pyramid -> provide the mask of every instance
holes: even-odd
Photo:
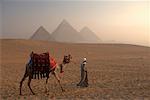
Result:
[[[84,42],[87,43],[100,43],[101,41],[99,37],[92,31],[87,27],[85,27],[81,29],[80,34],[84,39],[83,43]]]
[[[52,32],[52,36],[56,41],[61,42],[62,42],[77,43],[83,40],[84,38],[78,33],[80,32],[78,32],[65,20],[63,20],[56,29]]]
[[[37,30],[31,37],[30,39],[34,40],[38,40],[51,41],[53,40],[51,36],[47,30],[42,26],[40,26]]]

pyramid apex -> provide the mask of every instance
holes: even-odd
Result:
[[[45,27],[41,26],[38,28],[41,29],[41,28],[44,29],[44,28]]]
[[[69,22],[65,19],[63,19],[61,23],[62,24],[69,24]]]
[[[35,34],[39,33],[37,34],[41,33],[40,34],[46,33],[50,33],[42,26],[40,26],[35,32]]]
[[[67,20],[65,19],[63,19],[62,22],[67,22]]]
[[[59,29],[63,29],[64,31],[64,28],[67,29],[65,28],[69,29],[69,28],[76,31],[69,22],[65,19],[63,19],[56,29],[55,31]]]

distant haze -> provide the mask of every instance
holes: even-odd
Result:
[[[1,38],[24,38],[26,39],[32,36],[39,27],[42,26],[50,33],[52,33],[63,19],[65,19],[78,31],[80,31],[83,27],[87,26],[88,27],[98,36],[105,42],[116,42],[133,44],[146,45],[150,45],[150,9],[150,4],[149,0],[138,1],[134,0],[130,1],[130,0],[125,1],[125,0],[121,1],[117,0],[111,1],[110,0],[104,1],[79,1],[81,0],[76,1],[44,0],[0,0],[0,33],[2,34]]]
[[[2,37],[2,1],[0,1],[0,37]]]

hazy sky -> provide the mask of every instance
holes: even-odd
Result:
[[[0,22],[2,25],[2,32],[3,38],[29,38],[40,26],[44,26],[50,33],[54,31],[54,30],[63,19],[66,19],[73,27],[79,31],[79,30],[85,26],[89,27],[92,31],[93,31],[104,41],[118,41],[126,43],[141,44],[147,45],[150,41],[150,4],[149,0],[119,0],[95,1],[77,0],[79,1],[69,0],[66,1],[62,0],[1,0],[0,3],[2,6],[2,8],[0,4]],[[1,21],[1,17],[2,15],[2,19]]]
[[[2,34],[2,3],[1,2],[3,1],[0,1],[0,37],[3,37],[1,36]]]

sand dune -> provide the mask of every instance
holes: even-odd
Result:
[[[10,100],[19,99],[27,99],[25,100],[34,99],[38,100],[47,98],[50,99],[54,98],[59,99],[118,99],[136,99],[140,100],[144,98],[148,100],[150,97],[150,48],[146,47],[130,45],[116,44],[92,44],[94,45],[88,44],[67,44],[51,42],[38,41],[28,40],[12,40],[6,39],[4,40],[0,40],[1,44],[0,45],[2,51],[1,54],[1,84],[0,91],[1,99],[12,99]],[[25,69],[25,65],[27,62],[31,51],[39,53],[46,52],[46,51],[50,52],[51,56],[55,57],[59,64],[62,59],[64,54],[68,54],[69,53],[73,56],[73,60],[78,64],[76,65],[72,64],[72,63],[68,65],[65,69],[64,75],[62,79],[62,84],[66,91],[62,93],[56,81],[53,76],[50,77],[48,85],[49,87],[49,94],[45,94],[44,90],[44,86],[45,80],[33,80],[31,84],[33,91],[37,94],[34,96],[32,95],[27,86],[27,79],[24,83],[23,88],[23,96],[19,96],[19,83],[24,73]],[[83,57],[87,57],[88,62],[87,66],[89,79],[89,88],[82,88],[76,87],[77,82],[78,83],[80,75],[80,62]]]

